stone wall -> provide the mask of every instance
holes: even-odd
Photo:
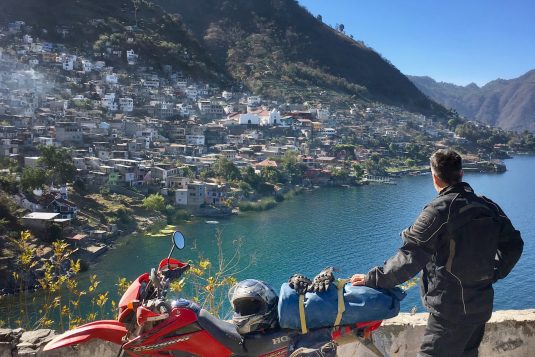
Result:
[[[535,356],[535,309],[530,310],[512,310],[495,312],[486,327],[486,332],[480,347],[480,356],[485,357],[528,357]],[[117,346],[110,343],[99,341],[93,341],[75,348],[67,348],[46,353],[42,352],[42,347],[54,337],[54,331],[44,329],[26,332],[21,329],[0,329],[0,357],[36,356],[41,357],[75,357],[106,356],[115,357],[118,350]],[[388,357],[411,357],[416,356],[426,324],[427,314],[400,314],[396,318],[385,321],[382,327],[374,333],[374,340],[379,349]],[[366,348],[357,343],[340,346],[338,356],[343,357],[375,357]]]
[[[507,310],[495,312],[486,326],[485,335],[479,350],[479,356],[484,357],[498,356],[503,357],[530,357],[535,356],[535,309],[528,310]],[[403,357],[416,356],[420,345],[427,321],[428,314],[423,313],[412,315],[403,313],[392,319],[385,321],[382,327],[374,333],[374,342],[387,357]],[[359,344],[349,344],[340,347],[338,355],[342,357],[370,357],[374,356],[364,347]]]

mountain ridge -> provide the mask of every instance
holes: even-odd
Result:
[[[524,130],[535,131],[535,69],[527,72],[521,76],[511,79],[496,79],[480,87],[472,83],[465,86],[444,82],[438,82],[427,76],[407,76],[418,88],[432,99],[449,108],[455,109],[460,115],[508,130],[520,131]]]
[[[442,108],[427,98],[395,67],[370,48],[344,34],[329,27],[311,14],[294,0],[268,0],[251,2],[246,0],[201,0],[191,1],[155,0],[156,3],[170,13],[178,13],[200,42],[205,44],[215,61],[219,60],[220,67],[227,69],[233,77],[245,79],[251,87],[255,87],[255,78],[259,81],[266,78],[281,86],[296,84],[306,87],[319,84],[334,87],[338,86],[341,91],[356,97],[367,94],[371,99],[426,112],[445,112]],[[279,76],[259,75],[246,67],[247,62],[266,72],[276,72]],[[247,57],[241,61],[232,57],[235,53]],[[259,43],[263,45],[264,53],[260,48]],[[260,61],[257,56],[264,56]]]

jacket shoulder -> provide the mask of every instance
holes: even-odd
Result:
[[[478,196],[479,199],[486,204],[487,204],[487,206],[499,216],[503,218],[507,218],[508,219],[507,215],[504,212],[499,205],[489,198],[485,196],[481,195],[483,196]]]
[[[449,209],[451,205],[459,195],[459,193],[457,193],[451,192],[453,193],[449,193],[442,195],[438,196],[430,202],[423,208],[431,207],[436,211],[441,214],[449,210]]]

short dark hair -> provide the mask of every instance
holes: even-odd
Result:
[[[456,151],[449,149],[446,150],[442,149],[433,153],[430,159],[431,168],[435,174],[443,181],[448,185],[453,185],[461,182],[462,178],[462,158]]]

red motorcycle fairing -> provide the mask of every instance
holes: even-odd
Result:
[[[145,273],[132,282],[121,298],[119,302],[119,312],[117,320],[121,322],[125,322],[130,314],[134,314],[134,310],[127,305],[135,300],[139,300],[140,294],[140,290],[142,283],[149,283],[150,278],[148,273]]]
[[[222,357],[231,356],[232,352],[203,329],[197,323],[197,314],[188,308],[175,308],[167,319],[145,333],[126,343],[123,347],[124,351],[132,355],[169,356],[169,351],[180,351],[189,353],[200,356],[215,356]]]
[[[93,339],[98,339],[111,342],[121,346],[122,342],[122,338],[126,335],[127,331],[123,323],[121,323],[115,320],[103,320],[101,321],[97,321],[86,324],[64,333],[56,337],[52,340],[44,347],[44,351],[52,350],[64,347],[75,345],[86,342]]]
[[[160,272],[167,269],[172,270],[183,268],[187,265],[189,264],[185,263],[173,258],[166,258],[162,260],[161,261],[158,267],[158,271]]]
[[[119,302],[119,308],[121,309],[127,307],[128,303],[139,299],[140,288],[143,282],[147,283],[150,279],[149,273],[144,273],[135,280],[129,287],[126,291],[121,298]]]

